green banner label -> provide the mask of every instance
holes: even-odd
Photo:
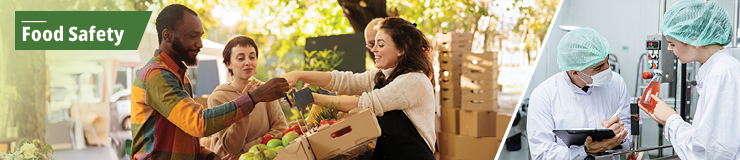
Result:
[[[15,50],[136,50],[140,43],[150,16],[152,11],[15,11]]]

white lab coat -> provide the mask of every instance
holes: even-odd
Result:
[[[719,51],[709,58],[700,68],[696,76],[697,82],[697,90],[699,94],[696,111],[694,115],[693,124],[686,123],[678,114],[670,116],[666,121],[664,133],[665,137],[671,142],[675,151],[681,159],[696,160],[706,159],[709,160],[719,160],[740,159],[740,124],[740,62],[732,56],[731,50],[725,49]]]
[[[587,128],[604,128],[601,124],[601,120],[608,120],[621,107],[622,109],[618,116],[624,124],[624,129],[629,130],[631,125],[630,118],[629,95],[624,80],[619,74],[612,72],[612,77],[609,83],[602,86],[590,87],[587,93],[572,83],[566,72],[562,71],[549,78],[535,88],[530,97],[530,102],[528,111],[527,130],[529,141],[530,152],[533,159],[540,159],[563,160],[570,159],[583,160],[587,155],[583,145],[569,147],[552,132],[556,129]],[[632,137],[628,134],[622,144],[623,149],[629,149]],[[617,155],[614,159],[620,159]]]

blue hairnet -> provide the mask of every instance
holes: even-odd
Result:
[[[580,71],[595,65],[606,58],[610,50],[610,48],[607,39],[591,28],[581,28],[570,31],[562,37],[557,47],[557,61],[560,69],[567,71],[573,70]]]

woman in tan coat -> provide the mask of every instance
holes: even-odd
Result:
[[[282,135],[282,131],[288,127],[284,114],[278,101],[274,101],[266,103],[257,103],[251,114],[232,125],[228,128],[212,135],[212,139],[209,148],[224,159],[238,159],[240,155],[246,153],[252,145],[260,144],[262,138],[265,134],[269,134],[278,137]],[[258,49],[253,39],[245,36],[238,36],[233,38],[227,43],[223,52],[224,62],[233,78],[233,81],[219,86],[216,88],[208,99],[208,106],[216,106],[227,103],[262,84],[257,80],[248,81],[256,72],[256,67],[258,56]]]

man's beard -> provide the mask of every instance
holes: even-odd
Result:
[[[198,60],[197,56],[195,57],[190,57],[189,52],[192,51],[198,52],[200,51],[199,49],[195,50],[191,49],[186,49],[182,44],[177,36],[174,36],[173,43],[171,44],[171,48],[179,55],[181,60],[188,66],[195,66],[198,64]]]

